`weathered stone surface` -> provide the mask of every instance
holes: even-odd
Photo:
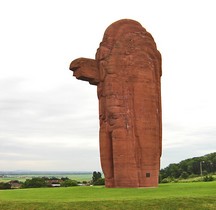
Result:
[[[102,169],[104,173],[107,187],[156,187],[158,184],[158,179],[160,164],[162,133],[161,106],[161,91],[160,78],[162,73],[161,68],[161,58],[160,54],[157,50],[156,45],[152,37],[138,22],[124,18],[110,25],[105,32],[103,39],[97,52],[95,60],[91,59],[81,58],[75,60],[71,63],[70,68],[74,73],[73,75],[78,79],[89,81],[90,84],[97,85],[97,89],[99,102],[100,135],[100,153]]]

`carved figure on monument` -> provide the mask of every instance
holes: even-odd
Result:
[[[162,147],[162,128],[161,105],[161,89],[160,78],[162,74],[161,65],[161,56],[151,35],[137,21],[126,19],[112,23],[106,30],[102,41],[97,51],[95,59],[79,58],[73,61],[70,66],[74,76],[78,79],[86,81],[93,85],[97,85],[97,91],[99,102],[99,108],[100,130],[99,134],[101,166],[105,177],[105,183],[106,187],[156,187],[158,184],[158,180],[160,165],[160,159]]]

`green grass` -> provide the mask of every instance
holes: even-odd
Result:
[[[19,210],[53,210],[57,209],[60,210],[65,209],[78,210],[76,209],[103,210],[109,209],[116,210],[126,210],[156,209],[173,210],[177,209],[181,210],[190,209],[195,209],[202,210],[209,209],[211,210],[216,209],[216,182],[198,182],[194,183],[176,183],[162,184],[157,188],[117,188],[93,187],[82,187],[60,188],[23,189],[15,190],[0,190],[0,210],[10,210],[14,209]]]

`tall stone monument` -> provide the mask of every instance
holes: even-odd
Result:
[[[70,68],[77,79],[87,81],[92,85],[96,85],[99,102],[99,109],[100,129],[99,133],[100,145],[100,155],[102,168],[105,178],[105,183],[106,187],[156,187],[158,184],[158,180],[160,165],[160,159],[162,147],[162,128],[161,105],[161,89],[160,78],[162,74],[161,65],[161,55],[157,49],[153,38],[138,22],[128,19],[124,19],[113,23],[106,30],[102,41],[97,51],[95,59],[81,58],[72,61]]]

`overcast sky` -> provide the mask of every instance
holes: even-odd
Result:
[[[163,153],[160,166],[165,168],[168,164],[178,162],[184,159],[207,154],[216,151],[216,108],[216,77],[216,29],[215,24],[216,16],[214,0],[157,0],[110,1],[96,0],[81,0],[77,1],[67,0],[0,0],[0,6],[0,138],[0,170],[58,170],[77,171],[100,170],[99,143],[98,101],[96,91],[96,86],[91,86],[86,82],[79,81],[72,77],[72,72],[68,70],[70,62],[74,59],[80,57],[94,58],[97,49],[102,39],[104,31],[112,22],[125,18],[134,19],[141,23],[152,35],[162,56],[163,67],[162,86],[163,136]]]

